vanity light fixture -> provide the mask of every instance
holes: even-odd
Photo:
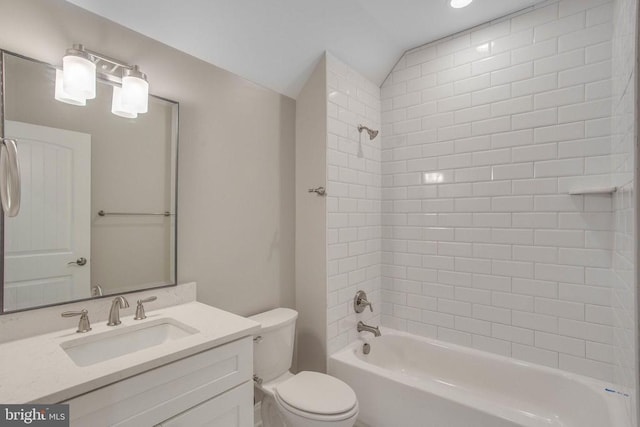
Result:
[[[137,118],[138,113],[129,110],[123,106],[122,101],[122,88],[114,85],[113,90],[112,103],[112,107],[111,112],[115,115],[126,118]]]
[[[127,110],[139,113],[146,113],[148,110],[148,93],[149,87],[146,75],[140,71],[137,65],[130,69],[123,69],[122,86],[122,104]]]
[[[463,8],[467,6],[472,3],[473,0],[450,0],[449,3],[451,7],[456,9]]]
[[[62,70],[56,70],[56,80],[55,99],[69,104],[82,106],[86,105],[86,100],[96,98],[96,79],[100,78],[107,81],[113,85],[112,113],[125,118],[136,118],[139,113],[147,113],[148,107],[149,87],[146,74],[140,71],[137,65],[132,66],[120,61],[87,49],[80,43],[67,50],[63,63]]]
[[[96,95],[96,65],[89,54],[82,45],[74,45],[73,48],[67,49],[66,54],[63,58],[63,91],[75,99],[94,99]]]
[[[73,105],[80,106],[86,106],[86,99],[82,97],[75,97],[69,94],[64,90],[63,85],[63,71],[56,69],[55,92],[55,99],[59,101]]]

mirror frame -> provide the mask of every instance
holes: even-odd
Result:
[[[174,202],[173,211],[174,223],[173,237],[174,241],[173,256],[173,283],[111,294],[47,304],[9,311],[4,311],[5,243],[5,212],[0,208],[0,315],[9,314],[40,309],[72,303],[113,297],[119,295],[125,295],[153,289],[159,289],[177,286],[178,270],[178,187],[179,161],[179,149],[180,145],[179,134],[179,124],[180,106],[179,102],[160,96],[149,93],[149,96],[172,104],[172,138],[175,142],[175,161],[173,185],[174,189]],[[5,55],[10,55],[37,63],[53,69],[61,68],[44,61],[29,57],[19,53],[0,48],[0,137],[4,138],[5,108]],[[115,86],[113,82],[97,76],[97,83]],[[109,110],[108,114],[112,114]]]

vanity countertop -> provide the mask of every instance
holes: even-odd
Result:
[[[260,329],[260,325],[252,320],[197,302],[188,303],[147,312],[147,320],[134,320],[133,315],[121,317],[122,325],[110,328],[104,321],[93,324],[89,333],[76,333],[76,327],[0,344],[0,403],[9,404],[40,403],[44,404],[61,402],[90,391],[192,355],[253,334]],[[64,351],[61,344],[78,338],[153,321],[162,318],[171,318],[197,329],[198,333],[88,366],[78,367]]]

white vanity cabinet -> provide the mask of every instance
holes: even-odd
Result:
[[[70,405],[71,426],[78,427],[122,426],[131,427],[161,426],[170,427],[203,425],[220,427],[224,426],[253,427],[252,337],[246,337],[193,355],[125,379],[63,402]]]

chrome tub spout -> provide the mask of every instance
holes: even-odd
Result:
[[[377,337],[381,336],[381,331],[380,333],[379,327],[375,327],[364,324],[362,321],[359,321],[357,325],[357,331],[360,332],[364,331],[373,333],[375,337]]]

